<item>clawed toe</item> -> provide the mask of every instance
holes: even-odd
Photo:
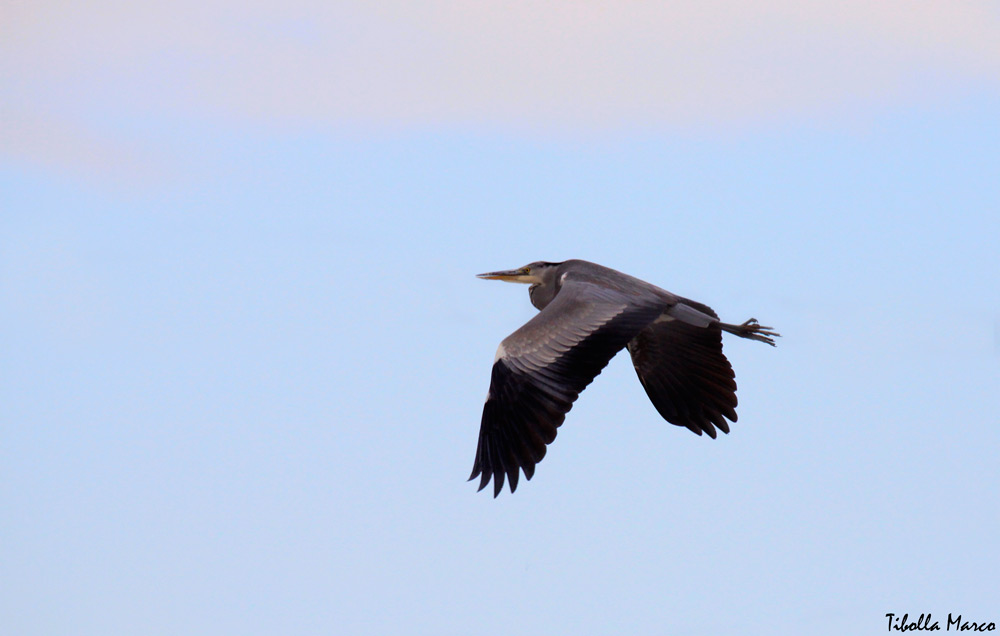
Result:
[[[772,331],[771,327],[760,325],[756,318],[750,318],[741,325],[741,332],[739,336],[759,341],[775,346],[774,337],[780,337],[779,333]]]
[[[779,333],[772,331],[772,327],[760,325],[756,318],[751,318],[739,325],[735,325],[724,323],[720,323],[721,328],[725,331],[731,333],[740,337],[763,342],[775,347],[774,337],[780,337]]]

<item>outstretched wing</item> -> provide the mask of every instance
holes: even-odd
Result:
[[[699,435],[706,433],[713,438],[717,437],[716,428],[728,433],[730,429],[726,417],[733,422],[738,421],[735,409],[737,404],[735,375],[729,362],[722,351],[722,331],[717,321],[704,326],[697,326],[665,314],[643,329],[628,346],[636,372],[648,396],[659,413],[670,423],[688,428]],[[717,319],[717,314],[705,305],[682,299],[682,303]]]
[[[547,446],[556,438],[556,431],[580,393],[603,369],[612,357],[663,311],[665,303],[656,297],[641,298],[568,277],[553,301],[527,323],[505,339],[499,347],[492,371],[491,384],[484,407],[475,461],[470,480],[481,475],[479,491],[494,479],[494,497],[502,490],[506,474],[512,493],[516,488],[521,469],[529,480],[538,462],[545,456]]]

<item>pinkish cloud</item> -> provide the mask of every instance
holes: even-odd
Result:
[[[41,0],[7,7],[0,45],[0,67],[6,91],[22,112],[61,112],[69,119],[101,113],[130,116],[159,115],[252,123],[376,128],[447,124],[537,128],[562,127],[589,129],[737,124],[790,117],[825,118],[844,110],[874,108],[903,101],[934,101],[948,82],[1000,87],[1000,14],[995,3],[981,1],[839,0],[834,2],[683,0],[664,2],[570,0],[547,2],[519,0],[342,2],[309,0],[229,2],[57,2]],[[29,130],[17,144],[31,145]]]

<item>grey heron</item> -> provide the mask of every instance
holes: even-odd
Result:
[[[502,491],[506,475],[511,492],[515,492],[521,470],[529,481],[573,403],[620,349],[627,348],[640,381],[658,413],[670,423],[715,438],[717,429],[729,434],[729,421],[737,422],[735,373],[722,351],[722,331],[774,346],[775,332],[752,318],[739,325],[723,323],[711,308],[615,270],[583,260],[570,260],[560,263],[536,262],[517,269],[479,274],[479,278],[529,284],[529,297],[539,313],[501,342],[494,359],[491,381],[484,408],[471,481],[481,475],[479,491],[493,479],[495,497]]]

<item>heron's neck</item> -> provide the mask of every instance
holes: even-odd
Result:
[[[534,284],[529,287],[529,295],[531,302],[537,309],[542,310],[549,304],[556,295],[557,289],[554,285],[548,285]]]

